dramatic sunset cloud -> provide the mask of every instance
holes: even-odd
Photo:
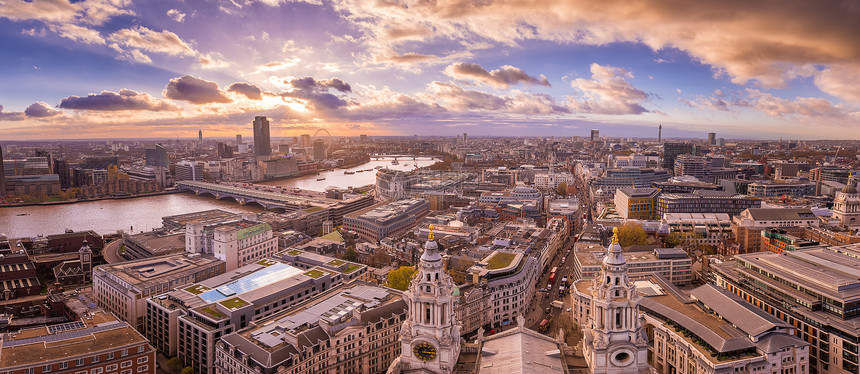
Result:
[[[310,126],[325,124],[342,135],[371,134],[415,134],[454,135],[466,127],[474,135],[586,135],[591,127],[620,136],[652,136],[657,124],[664,124],[664,135],[718,132],[722,137],[860,138],[855,128],[860,115],[860,8],[854,2],[789,0],[679,2],[675,0],[635,2],[616,0],[497,0],[486,2],[451,0],[422,1],[412,0],[258,0],[211,3],[126,0],[1,0],[0,5],[0,54],[12,57],[0,60],[0,139],[169,136],[195,136],[197,129],[226,136],[247,127],[256,114],[272,118],[274,136],[292,136]]]

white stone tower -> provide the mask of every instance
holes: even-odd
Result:
[[[400,364],[400,373],[421,373],[446,374],[452,372],[458,359],[460,351],[460,332],[461,324],[456,319],[453,307],[455,299],[453,295],[455,285],[451,277],[445,272],[441,254],[434,239],[431,225],[428,239],[416,270],[416,275],[403,297],[409,307],[409,316],[402,326],[401,335],[402,346]]]
[[[841,225],[850,229],[855,229],[860,228],[860,196],[856,187],[851,184],[852,182],[849,175],[848,184],[838,193],[833,202],[833,218],[838,219]]]
[[[584,355],[593,374],[626,374],[647,372],[651,369],[647,362],[647,338],[644,327],[644,321],[639,315],[639,302],[641,298],[632,282],[628,277],[627,266],[617,235],[619,230],[615,228],[613,237],[603,261],[601,272],[595,280],[591,289],[591,309],[584,333]]]

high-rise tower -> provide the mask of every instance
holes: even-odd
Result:
[[[452,372],[458,359],[460,351],[460,332],[461,324],[456,319],[454,308],[455,297],[454,296],[455,284],[452,279],[445,271],[441,254],[434,239],[431,224],[428,240],[425,244],[423,253],[417,266],[415,277],[403,297],[409,308],[409,316],[402,326],[401,333],[401,346],[400,373],[444,374]]]
[[[647,338],[643,320],[639,315],[639,303],[641,298],[635,286],[628,276],[627,264],[618,241],[618,228],[615,227],[612,241],[603,260],[600,275],[594,279],[591,289],[590,313],[584,329],[583,353],[591,372],[595,374],[630,374],[646,372],[651,368],[647,362],[648,349]]]
[[[662,124],[660,124],[658,128],[658,143],[662,143]]]
[[[256,156],[270,156],[272,152],[271,150],[270,129],[269,122],[265,116],[256,116],[253,122],[254,152]]]
[[[198,138],[199,142],[202,142],[203,138],[202,133],[202,129],[198,131]]]

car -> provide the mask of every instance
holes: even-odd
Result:
[[[552,311],[550,307],[548,307],[545,309],[545,313],[547,314],[550,314]]]
[[[548,290],[544,288],[541,288],[537,291],[542,292],[548,292]]]

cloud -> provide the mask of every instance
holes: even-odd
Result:
[[[322,110],[329,110],[347,106],[349,103],[343,98],[327,91],[331,89],[344,93],[348,93],[352,91],[351,85],[337,78],[326,80],[317,80],[311,77],[304,77],[285,81],[293,90],[279,94],[283,97],[295,98],[307,101],[312,108]]]
[[[446,0],[407,2],[396,0],[368,2],[357,0],[338,0],[333,5],[364,33],[365,42],[380,51],[407,45],[420,54],[422,45],[415,42],[416,38],[428,46],[439,40],[452,40],[467,44],[477,40],[515,47],[523,41],[544,40],[565,44],[594,45],[599,46],[622,42],[641,43],[655,50],[679,49],[737,84],[753,83],[768,88],[784,87],[789,80],[814,75],[816,65],[831,66],[849,62],[854,67],[860,67],[860,45],[856,42],[860,31],[860,7],[851,1],[765,0],[753,2],[735,1],[711,1],[703,3],[685,3],[672,0],[658,0],[633,3],[621,0],[539,0],[528,2],[509,0],[482,2]],[[390,31],[391,25],[407,25],[411,28],[433,30],[430,34],[402,40],[402,33]]]
[[[287,58],[281,61],[275,61],[267,63],[257,66],[255,73],[276,71],[283,70],[295,66],[300,62],[301,62],[301,58],[296,57],[294,58]]]
[[[123,8],[131,5],[130,0],[88,0],[76,2],[65,0],[44,0],[36,1],[14,0],[6,0],[0,7],[0,18],[7,18],[13,21],[40,21],[48,23],[83,23],[93,25],[101,25],[111,18],[120,15],[133,15],[133,11]]]
[[[23,29],[21,33],[23,35],[25,35],[37,37],[42,37],[46,36],[46,29],[44,28],[39,28],[38,31],[35,27],[33,28],[27,29]]]
[[[816,86],[824,92],[854,103],[860,103],[860,72],[860,65],[856,64],[836,64],[821,71],[814,75],[814,81]]]
[[[166,30],[160,32],[141,26],[134,26],[134,27],[118,30],[112,34],[107,38],[121,47],[131,48],[149,52],[162,53],[173,56],[192,56],[197,53],[193,48],[174,33]]]
[[[25,115],[24,112],[5,112],[3,111],[3,107],[4,106],[0,105],[0,121],[20,121],[25,119]]]
[[[445,70],[446,74],[456,79],[472,80],[500,88],[508,88],[519,83],[547,86],[551,86],[546,77],[542,75],[539,78],[531,76],[521,69],[508,65],[503,66],[499,69],[488,71],[478,64],[472,63],[456,63],[448,66]]]
[[[50,117],[62,114],[62,111],[56,110],[54,109],[46,103],[42,102],[37,102],[30,105],[24,112],[26,116],[30,117],[43,118]]]
[[[556,114],[567,114],[571,111],[563,105],[558,104],[549,94],[536,94],[514,91],[512,95],[499,96],[474,90],[467,90],[454,84],[434,81],[428,87],[426,98],[433,101],[437,101],[444,107],[453,111],[495,111],[507,114],[543,115]]]
[[[186,75],[181,77],[171,79],[162,94],[165,97],[170,99],[187,101],[195,104],[218,103],[227,103],[233,101],[220,88],[218,84],[214,82],[204,80],[190,75]]]
[[[472,90],[466,90],[453,84],[435,81],[430,84],[428,89],[435,99],[440,100],[444,106],[458,111],[479,110],[500,110],[506,107],[507,101],[503,98],[490,94]]]
[[[237,82],[230,85],[225,91],[241,94],[245,96],[249,99],[256,100],[262,100],[262,92],[260,88],[252,84],[241,82]]]
[[[198,60],[201,68],[208,69],[216,69],[227,68],[233,64],[224,60],[224,56],[219,53],[215,52],[210,53],[202,54],[199,55]]]
[[[133,50],[124,51],[120,54],[119,59],[131,62],[144,64],[148,64],[152,62],[151,58],[137,49],[131,49]]]
[[[50,26],[51,31],[55,32],[62,37],[75,41],[87,44],[96,44],[103,45],[107,43],[98,31],[85,27],[72,24],[63,24],[61,25],[54,25]]]
[[[572,81],[571,86],[581,95],[569,98],[571,108],[574,112],[612,115],[639,114],[650,112],[641,105],[648,99],[648,95],[643,91],[636,88],[626,80],[634,77],[632,73],[623,68],[601,65],[594,63],[591,66],[592,79],[579,78]]]
[[[184,18],[185,18],[186,14],[176,9],[171,9],[166,12],[166,15],[174,20],[174,21],[179,22],[183,22]]]
[[[61,100],[59,107],[63,109],[100,111],[175,111],[180,109],[177,106],[169,102],[155,98],[145,93],[140,93],[126,89],[121,89],[118,93],[110,91],[103,91],[98,94],[91,94],[85,97],[74,96],[70,96]]]
[[[803,119],[824,118],[842,119],[845,120],[852,119],[851,125],[854,126],[856,120],[860,119],[860,111],[849,108],[843,105],[835,105],[823,98],[801,97],[797,97],[793,99],[788,99],[777,97],[769,93],[762,92],[756,89],[747,89],[749,100],[747,105],[754,109],[770,116],[782,118],[793,117],[799,117]]]
[[[288,82],[293,87],[299,90],[312,90],[316,91],[331,88],[344,93],[352,91],[351,86],[345,82],[337,78],[334,78],[330,80],[316,80],[311,77],[305,77],[303,78],[294,79]]]
[[[411,52],[397,55],[390,55],[379,57],[378,60],[384,62],[391,62],[401,64],[413,64],[417,63],[426,62],[438,58],[438,56]]]

